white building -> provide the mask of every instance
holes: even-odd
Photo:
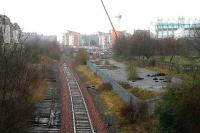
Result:
[[[34,40],[38,38],[38,34],[35,32],[23,32],[22,35],[22,39],[25,40],[25,39],[28,40]]]
[[[108,33],[98,32],[99,43],[99,47],[103,49],[106,49],[110,47],[112,40],[111,33]]]
[[[197,34],[193,31],[197,29],[200,30],[200,20],[198,19],[186,19],[183,17],[179,17],[178,19],[174,20],[170,20],[158,19],[156,23],[155,24],[155,29],[156,37],[159,38],[167,38],[172,37],[176,38],[187,37],[195,37],[195,34]]]
[[[55,35],[45,35],[42,34],[38,35],[38,36],[40,40],[44,40],[52,42],[57,42],[57,36]]]
[[[0,34],[4,35],[2,36],[3,38],[3,43],[6,44],[18,44],[19,42],[21,31],[21,30],[18,24],[16,23],[12,24],[10,20],[7,16],[3,15],[0,15]]]

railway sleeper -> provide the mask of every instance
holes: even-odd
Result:
[[[91,129],[87,130],[89,129],[80,129],[82,130],[77,129],[77,131],[76,129],[77,133],[92,133]]]

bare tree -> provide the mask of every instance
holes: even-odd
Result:
[[[191,31],[191,36],[187,38],[189,44],[192,45],[195,49],[199,51],[200,54],[200,24],[194,24],[191,26],[191,30],[190,33]]]
[[[32,111],[34,107],[32,102],[31,99],[31,93],[37,84],[38,79],[39,77],[39,73],[37,69],[30,65],[26,62],[26,56],[27,56],[24,50],[23,41],[22,41],[19,36],[19,42],[15,42],[11,40],[10,43],[6,43],[5,40],[5,28],[5,24],[4,26],[0,32],[0,132],[5,133],[16,132],[25,132],[25,128],[26,128],[28,123],[27,121],[28,119],[31,115],[33,111]]]
[[[179,50],[180,52],[180,46],[178,42],[179,41],[173,38],[167,38],[160,41],[162,52],[161,50],[161,55],[167,56],[171,56],[170,59],[170,63],[172,62],[174,57],[180,54]]]
[[[124,37],[119,38],[116,40],[114,45],[113,50],[117,55],[124,56],[125,57],[128,53],[127,48],[128,42],[127,44],[128,40],[127,38],[123,36]]]
[[[133,56],[146,57],[148,59],[153,56],[155,52],[154,49],[154,48],[156,44],[156,40],[150,37],[150,33],[146,31],[141,31],[143,32],[138,32],[133,35],[134,36],[128,37],[122,37],[117,40],[114,46],[114,52],[119,55],[126,57],[127,56]]]

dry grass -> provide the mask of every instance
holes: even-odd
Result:
[[[158,123],[157,121],[159,120],[154,120],[154,118],[152,119],[153,118],[140,122],[138,122],[134,124],[129,124],[127,120],[123,117],[120,115],[120,110],[123,106],[125,104],[121,98],[114,92],[111,90],[105,89],[105,90],[101,88],[103,85],[104,84],[102,80],[87,67],[83,65],[81,65],[75,68],[85,76],[83,78],[87,79],[86,82],[87,83],[98,86],[100,90],[99,96],[100,96],[104,109],[105,114],[107,114],[116,118],[120,121],[120,126],[121,124],[120,131],[122,133],[150,133],[147,131],[149,131],[154,128],[157,124]],[[142,93],[141,91],[140,94]]]
[[[162,93],[160,92],[152,91],[140,88],[130,86],[128,83],[120,82],[119,84],[123,85],[121,86],[123,87],[133,94],[134,95],[139,98],[143,100],[145,100],[156,97],[162,95]]]
[[[116,116],[120,116],[120,108],[122,107],[123,103],[122,99],[114,92],[109,89],[106,86],[106,89],[103,89],[105,85],[105,83],[95,74],[87,67],[83,65],[79,65],[77,68],[78,71],[83,73],[85,78],[87,78],[87,83],[89,83],[89,84],[97,86],[100,91],[100,97],[102,101],[104,107],[107,114]]]
[[[152,91],[148,90],[135,87],[131,87],[133,88],[129,89],[130,92],[139,98],[143,100],[145,100],[156,97],[161,95],[161,93],[160,92]]]
[[[41,64],[46,64],[50,65],[56,62],[57,61],[52,59],[52,58],[45,56],[41,56],[40,60]]]
[[[30,64],[34,67],[43,73],[44,79],[40,80],[36,82],[33,88],[34,88],[32,92],[32,97],[30,98],[33,103],[37,103],[41,101],[42,99],[43,101],[44,96],[50,87],[51,85],[52,84],[45,79],[45,78],[48,74],[47,70],[46,69],[47,67],[55,65],[57,61],[47,56],[41,56],[40,59],[40,63],[38,64]],[[46,66],[45,67],[44,73],[42,70],[42,66]]]
[[[100,95],[101,98],[105,109],[105,113],[111,116],[115,116],[120,122],[120,133],[150,133],[151,130],[155,128],[158,124],[158,120],[155,118],[148,118],[147,120],[134,123],[135,124],[130,124],[127,119],[126,119],[120,115],[120,110],[124,104],[124,103],[120,97],[115,93],[112,91],[108,91],[110,92],[102,92]]]
[[[84,74],[84,75],[88,80],[87,79],[87,84],[91,85],[95,85],[97,89],[98,88],[103,84],[103,81],[100,79],[102,78],[100,78],[94,73],[86,66],[82,65],[79,65],[77,68],[78,71]]]
[[[105,108],[106,113],[110,115],[115,116],[119,118],[120,116],[120,109],[123,105],[124,104],[122,100],[115,92],[111,91],[107,92],[107,91],[100,93],[100,96],[102,100],[103,104]]]
[[[192,75],[188,73],[178,73],[174,71],[170,70],[166,68],[160,67],[156,66],[158,67],[147,67],[148,69],[158,72],[165,73],[170,76],[176,77],[181,79],[191,81],[192,79]]]
[[[154,131],[155,129],[158,125],[159,124],[159,120],[156,118],[150,118],[144,121],[139,122],[132,124],[126,124],[122,125],[121,132],[119,133],[153,133],[153,129]]]
[[[109,83],[104,83],[99,86],[101,87],[99,87],[101,92],[104,91],[111,91],[112,89],[112,85]]]
[[[44,80],[41,81],[40,80],[37,86],[38,87],[34,89],[32,93],[31,101],[34,103],[37,103],[41,101],[44,97],[44,96],[48,89],[50,85],[50,83]]]

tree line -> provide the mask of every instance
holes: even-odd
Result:
[[[162,39],[152,38],[148,32],[140,32],[138,33],[128,37],[123,36],[123,37],[117,39],[114,45],[113,50],[115,54],[123,57],[134,57],[136,56],[140,58],[138,59],[146,59],[148,60],[155,56],[159,56],[163,59],[168,56],[171,56],[170,61],[171,63],[175,55],[176,56],[194,56],[199,55],[200,50],[200,46],[196,39],[180,38],[179,39],[173,38],[166,38]]]
[[[156,115],[159,120],[159,124],[157,128],[154,128],[155,132],[162,133],[200,133],[200,101],[199,103],[200,97],[200,84],[199,69],[194,71],[195,78],[191,81],[186,81],[180,85],[173,85],[167,86],[166,91],[163,95],[162,100],[157,106],[155,112]],[[141,32],[128,37],[122,37],[117,40],[113,48],[114,53],[119,56],[123,57],[125,59],[131,57],[139,57],[139,59],[143,59],[147,60],[154,59],[153,57],[157,56],[161,57],[162,62],[167,56],[170,57],[170,62],[172,62],[175,56],[186,56],[188,57],[195,56],[199,57],[200,49],[200,34],[194,38],[169,38],[159,39],[153,38],[148,34],[144,32]]]

